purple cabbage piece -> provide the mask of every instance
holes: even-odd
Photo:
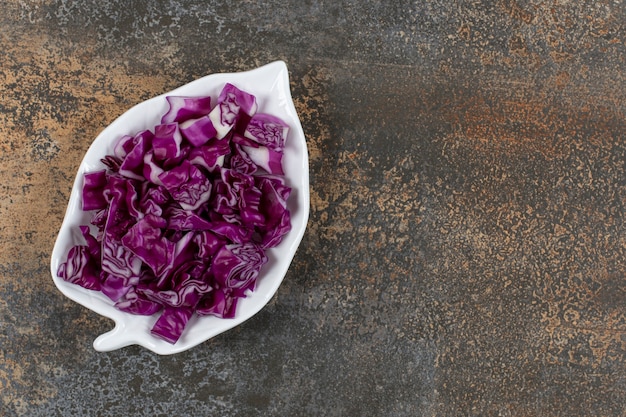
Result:
[[[153,335],[161,338],[174,345],[178,341],[184,330],[187,323],[193,314],[194,313],[194,309],[190,307],[169,307],[164,309],[162,314],[157,321],[151,331]]]
[[[167,220],[153,215],[149,215],[144,217],[135,223],[121,239],[122,244],[131,251],[148,266],[151,268],[155,275],[161,274],[170,264],[174,254],[175,244],[165,238],[162,231],[167,225]]]
[[[276,150],[283,150],[285,143],[289,129],[288,125],[280,119],[274,116],[267,114],[258,113],[253,115],[248,124],[244,133],[244,136],[260,144]]]
[[[99,233],[98,239],[101,245],[100,269],[101,273],[102,292],[112,300],[117,301],[124,296],[134,286],[138,283],[142,272],[142,260],[121,242],[122,237],[136,220],[124,204],[130,199],[123,197],[123,188],[120,187],[119,194],[115,194],[111,201],[105,223]]]
[[[139,276],[141,265],[141,259],[134,254],[131,250],[123,245],[120,241],[105,233],[102,244],[101,267],[102,271],[114,276],[128,279]]]
[[[171,260],[168,265],[157,277],[155,284],[159,289],[168,289],[176,280],[177,275],[186,271],[194,261],[196,257],[195,255],[196,251],[195,246],[193,243],[193,233],[176,234],[177,238],[169,238],[174,244],[174,248]]]
[[[189,273],[182,273],[177,276],[181,282],[173,288],[169,289],[162,289],[152,286],[140,289],[140,293],[144,295],[147,299],[154,301],[166,307],[189,307],[194,308],[203,296],[214,289],[206,282],[200,279],[193,279]]]
[[[271,183],[272,186],[278,196],[279,196],[285,205],[293,189],[287,185],[285,177],[279,176],[260,176],[256,178],[257,184],[260,188],[262,183],[267,182]]]
[[[230,152],[230,147],[228,141],[211,141],[204,145],[190,150],[188,158],[189,162],[193,164],[204,168],[210,172],[214,172],[218,168],[223,167],[225,158]]]
[[[199,231],[206,230],[210,230],[211,226],[211,223],[192,211],[182,209],[172,206],[166,211],[167,223],[167,228],[174,230],[187,231],[194,230]]]
[[[163,309],[162,304],[148,299],[145,295],[137,292],[134,287],[127,290],[129,291],[115,303],[115,307],[122,311],[138,315],[151,315],[156,313]]]
[[[243,243],[251,240],[253,234],[253,230],[247,227],[235,216],[224,216],[216,213],[211,216],[211,226],[210,231],[227,239],[228,241],[236,243]]]
[[[220,288],[206,295],[196,307],[196,313],[201,316],[214,316],[225,319],[231,319],[235,316],[237,309],[237,301],[239,297],[233,295],[231,290],[224,288]]]
[[[77,245],[70,249],[66,263],[61,264],[58,269],[57,275],[68,282],[79,285],[87,289],[101,291],[100,279],[97,262],[91,255],[87,246]]]
[[[282,164],[283,153],[281,148],[270,146],[265,146],[247,137],[235,133],[232,137],[235,149],[235,156],[238,156],[245,160],[245,163],[254,167],[260,167],[270,174],[280,175],[284,175]],[[251,169],[244,165],[243,172],[250,173],[255,173]],[[241,164],[238,160],[236,164]]]
[[[238,297],[232,295],[232,291],[228,289],[217,289],[204,296],[196,308],[197,315],[212,315],[221,318],[234,318],[236,313],[236,309]]]
[[[101,240],[101,235],[107,220],[108,210],[108,208],[99,210],[94,213],[90,223],[98,228],[97,240],[100,242]]]
[[[211,111],[211,96],[201,97],[168,96],[167,96],[166,99],[168,103],[169,107],[168,111],[162,116],[161,124],[167,124],[176,122],[179,123],[195,118],[206,115]]]
[[[143,174],[145,179],[155,184],[159,185],[163,185],[158,176],[164,172],[164,170],[155,160],[154,154],[152,150],[146,152],[143,158],[144,165],[143,166]]]
[[[271,174],[284,175],[282,164],[283,153],[266,146],[259,145],[257,146],[242,146],[242,150],[246,153],[255,165],[262,168],[267,172]]]
[[[233,142],[233,149],[232,154],[230,160],[230,168],[234,170],[248,175],[252,175],[257,172],[258,168],[257,166],[247,153],[243,150],[241,145]]]
[[[87,244],[87,247],[92,258],[97,259],[101,258],[101,249],[100,244],[95,237],[91,235],[89,227],[84,225],[78,227],[85,240]]]
[[[230,105],[237,105],[242,111],[251,116],[255,114],[258,107],[255,96],[239,89],[231,83],[226,83],[217,99],[218,104],[228,103]]]
[[[128,150],[119,168],[119,173],[124,176],[130,178],[140,180],[144,180],[144,157],[146,153],[146,150],[150,148],[152,144],[152,140],[154,136],[150,130],[144,130],[136,135],[132,140],[134,146]]]
[[[221,191],[217,197],[215,207],[216,212],[223,214],[230,214],[234,212],[239,212],[239,216],[242,222],[247,225],[262,225],[265,220],[263,215],[260,210],[261,191],[255,186],[254,177],[231,169],[221,169]]]
[[[266,263],[268,259],[262,248],[252,242],[248,242],[243,244],[232,244],[223,246],[214,257],[211,267],[211,272],[216,282],[223,288],[234,289],[244,291],[248,289],[253,290],[261,267]]]
[[[177,201],[184,210],[195,210],[210,199],[212,185],[209,180],[197,167],[186,160],[184,160],[179,166],[168,171],[163,172],[159,176],[160,181],[175,201]]]
[[[97,210],[102,209],[107,207],[107,202],[104,196],[104,191],[107,184],[107,174],[105,170],[94,172],[84,174],[84,180],[82,192],[82,208],[84,211]]]
[[[220,139],[224,138],[235,126],[241,117],[248,119],[256,113],[257,105],[255,96],[240,90],[228,82],[224,87],[218,98],[216,107],[208,114],[217,133],[216,137]]]
[[[114,302],[116,302],[124,297],[138,281],[138,277],[135,276],[130,278],[123,277],[112,274],[108,274],[102,270],[101,275],[101,291]]]
[[[217,135],[217,132],[211,120],[208,116],[204,116],[197,119],[191,119],[184,122],[180,123],[180,132],[185,139],[195,147],[201,146]]]
[[[174,159],[180,157],[182,138],[178,123],[170,123],[168,124],[163,124],[155,126],[154,131],[154,136],[152,140],[152,150],[156,161],[164,161],[168,159]]]
[[[128,179],[116,174],[112,174],[108,176],[108,182],[104,190],[104,196],[108,203],[108,210],[105,229],[119,238],[124,234],[126,229],[134,222],[136,218],[141,216],[139,209],[139,202],[138,195],[133,182]]]
[[[142,185],[142,190],[141,197],[138,204],[140,209],[145,216],[150,215],[161,217],[163,212],[163,207],[169,202],[171,198],[165,187],[156,185],[145,181]]]
[[[114,301],[122,297],[132,284],[131,280],[139,277],[142,261],[130,250],[121,243],[120,239],[135,222],[134,213],[138,213],[134,207],[137,199],[130,181],[116,176],[110,175],[106,193],[109,203],[107,219],[102,233],[101,250],[102,291]]]
[[[290,213],[287,207],[287,200],[291,192],[291,188],[285,185],[284,180],[279,177],[259,177],[257,180],[258,185],[262,192],[262,196],[260,206],[266,221],[264,225],[258,227],[262,237],[261,243],[262,247],[266,248],[275,247],[282,241],[282,237],[288,233],[291,229]]]
[[[197,253],[198,257],[202,259],[210,260],[213,256],[220,248],[226,244],[226,241],[210,231],[206,230],[203,230],[196,233],[193,239],[198,251]]]
[[[254,177],[231,169],[220,169],[221,181],[215,181],[217,195],[216,198],[215,208],[217,212],[223,213],[220,206],[226,206],[232,209],[239,209],[242,203],[241,198],[243,191],[254,186]]]
[[[122,135],[115,144],[114,149],[114,155],[118,158],[123,159],[132,149],[135,146],[134,141],[134,137],[130,135]]]

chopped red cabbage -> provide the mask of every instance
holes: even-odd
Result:
[[[195,210],[208,201],[211,193],[211,185],[210,181],[197,167],[186,160],[184,160],[180,165],[168,171],[165,171],[158,176],[162,184],[167,190],[173,199],[185,210]]]
[[[208,116],[204,116],[197,119],[186,120],[180,124],[180,131],[187,141],[196,147],[204,145],[208,140],[214,137],[217,133],[212,121]]]
[[[194,97],[168,96],[166,99],[170,108],[162,117],[161,124],[166,124],[176,122],[180,123],[191,119],[206,115],[211,111],[211,99],[209,96],[205,97]]]
[[[129,135],[124,135],[119,138],[114,147],[114,155],[119,158],[124,158],[132,149],[135,145],[134,141],[134,137]]]
[[[263,168],[267,173],[274,174],[283,175],[282,162],[283,153],[266,146],[259,145],[257,146],[242,146],[242,150],[246,153],[255,165]]]
[[[197,232],[194,237],[194,242],[198,249],[197,255],[202,259],[211,259],[214,254],[223,246],[226,244],[226,241],[213,233],[207,230],[202,230],[204,231]]]
[[[151,315],[160,311],[163,307],[161,303],[150,300],[142,294],[137,292],[133,286],[120,300],[116,301],[115,307],[122,311],[128,312],[132,314],[141,315]]]
[[[216,131],[216,138],[223,139],[235,126],[241,117],[247,120],[256,113],[257,107],[256,98],[250,94],[240,90],[232,84],[227,83],[218,97],[218,101],[216,107],[208,114]]]
[[[152,215],[147,215],[137,221],[121,239],[122,244],[143,261],[144,264],[151,268],[155,275],[159,275],[170,263],[174,252],[175,244],[169,240],[164,236],[162,231],[167,225],[167,221],[163,218]]]
[[[194,309],[190,307],[169,307],[164,309],[164,311],[155,324],[151,331],[154,335],[163,339],[172,344],[176,343],[182,334],[187,323],[193,314]]]
[[[118,173],[126,177],[140,180],[144,180],[144,157],[147,149],[151,147],[154,136],[152,132],[148,130],[146,130],[137,134],[132,140],[133,147],[126,152],[120,165]]]
[[[88,226],[82,225],[84,226],[78,226],[87,244],[88,251],[92,258],[97,259],[101,258],[101,249],[100,244],[96,238],[90,234],[90,230]]]
[[[103,192],[107,184],[107,180],[106,171],[104,170],[85,174],[82,192],[82,210],[87,211],[107,208],[107,202],[104,197]]]
[[[167,227],[172,230],[189,231],[196,230],[194,231],[207,230],[211,230],[211,223],[192,211],[172,206],[166,211],[167,223]]]
[[[211,271],[216,282],[223,288],[237,289],[240,290],[253,289],[257,277],[262,266],[267,262],[267,258],[262,248],[254,243],[248,242],[244,244],[231,244],[223,246],[214,257],[211,267]]]
[[[176,344],[193,314],[231,318],[235,316],[238,300],[254,289],[262,267],[268,261],[264,250],[278,245],[291,226],[287,203],[291,190],[283,178],[282,157],[288,127],[282,120],[267,114],[257,113],[257,98],[227,83],[211,109],[211,97],[166,97],[169,108],[155,128],[121,136],[113,148],[113,154],[102,159],[107,169],[85,174],[82,195],[83,210],[94,212],[90,225],[79,226],[85,243],[70,248],[66,261],[59,266],[58,276],[67,281],[106,294],[120,311],[141,315],[161,314],[152,330],[153,335]]]
[[[211,315],[223,318],[235,318],[237,297],[232,297],[232,290],[222,288],[218,288],[210,293],[202,299],[196,308],[196,313],[199,315]]]
[[[159,180],[159,175],[164,172],[164,169],[160,167],[157,163],[154,158],[154,153],[152,150],[148,150],[144,156],[143,160],[144,164],[143,169],[143,175],[146,180],[158,185],[163,185],[160,179]]]
[[[282,241],[282,237],[291,230],[290,212],[287,208],[287,200],[291,192],[291,188],[287,187],[281,177],[258,177],[257,184],[262,193],[262,199],[260,206],[267,222],[257,229],[262,236],[261,243],[264,248],[276,247]]]
[[[136,277],[132,279],[107,273],[103,271],[101,274],[101,290],[107,297],[116,302],[126,295],[132,287],[137,281]]]
[[[182,141],[182,136],[180,132],[179,125],[176,123],[171,123],[167,124],[163,124],[155,126],[154,131],[154,136],[152,140],[152,147],[154,155],[154,158],[160,161],[177,158],[180,154],[180,150]]]
[[[233,143],[233,150],[230,161],[231,168],[239,172],[252,175],[258,170],[257,166],[247,153],[243,150],[241,144]]]
[[[256,113],[250,120],[245,130],[244,136],[262,145],[275,149],[283,149],[285,140],[288,134],[289,128],[285,122],[274,116],[268,114]]]
[[[97,264],[97,260],[92,257],[87,246],[78,245],[71,248],[68,254],[68,261],[60,265],[58,271],[58,275],[65,280],[91,290],[101,290],[101,284]]]
[[[202,146],[192,148],[189,153],[188,160],[193,164],[202,167],[208,171],[213,172],[225,165],[225,157],[231,153],[231,149],[230,144],[226,141],[214,140]]]

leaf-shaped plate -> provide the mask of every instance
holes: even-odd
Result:
[[[275,294],[281,284],[304,234],[309,214],[309,187],[308,154],[304,134],[291,97],[288,70],[285,62],[277,61],[247,72],[212,74],[134,106],[103,130],[92,143],[79,167],[65,216],[51,256],[51,272],[55,285],[66,296],[78,303],[115,322],[115,327],[110,331],[96,338],[93,344],[97,351],[110,351],[134,344],[140,345],[158,354],[166,355],[184,351],[244,322],[263,308]],[[91,291],[65,281],[57,276],[58,267],[65,259],[70,248],[82,241],[77,226],[89,223],[91,214],[82,211],[80,199],[84,173],[104,169],[101,158],[113,152],[113,145],[120,136],[152,128],[159,123],[168,106],[165,97],[169,95],[194,96],[210,96],[215,99],[227,81],[256,96],[259,107],[258,111],[278,116],[290,125],[290,130],[286,141],[283,160],[285,174],[288,184],[293,190],[288,202],[292,224],[292,229],[278,246],[267,251],[268,263],[264,265],[259,276],[256,289],[245,298],[239,300],[236,316],[231,319],[223,319],[211,316],[192,316],[183,334],[176,344],[171,344],[153,336],[150,331],[159,316],[138,316],[117,310],[110,299],[99,292]]]

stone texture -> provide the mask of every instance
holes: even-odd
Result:
[[[0,416],[116,415],[489,416],[621,416],[626,414],[626,222],[626,151],[625,6],[621,2],[515,1],[478,2],[274,1],[7,1],[0,2],[1,66],[0,93]],[[133,104],[210,73],[249,69],[280,58],[289,65],[293,95],[308,140],[311,168],[311,216],[306,234],[285,281],[267,308],[243,325],[182,354],[163,358],[135,346],[109,353],[94,352],[90,343],[113,324],[64,298],[55,288],[49,273],[49,257],[81,157],[100,130]]]

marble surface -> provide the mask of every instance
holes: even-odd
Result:
[[[626,6],[620,1],[575,2],[561,1],[430,2],[353,0],[193,1],[133,1],[7,0],[0,2],[0,376],[0,416],[200,416],[622,416],[626,414],[626,106]],[[60,225],[76,170],[91,141],[112,120],[138,102],[213,72],[246,70],[278,59],[289,65],[293,97],[307,137],[310,157],[311,213],[307,233],[281,288],[265,310],[243,325],[182,354],[162,357],[136,346],[108,353],[93,351],[92,339],[112,327],[112,323],[61,296],[48,273],[50,253]]]

